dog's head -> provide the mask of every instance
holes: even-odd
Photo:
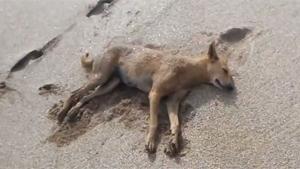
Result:
[[[228,60],[223,57],[219,57],[216,51],[214,42],[212,42],[209,47],[208,54],[209,61],[207,66],[207,70],[209,75],[209,79],[210,83],[217,87],[221,89],[224,89],[228,91],[233,91],[234,89],[235,88],[233,79],[230,71],[228,67],[227,61]]]

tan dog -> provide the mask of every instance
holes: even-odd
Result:
[[[160,102],[162,98],[167,96],[167,108],[170,121],[171,137],[170,143],[166,150],[167,155],[175,155],[179,150],[179,139],[181,132],[178,116],[179,106],[183,98],[192,87],[205,83],[209,83],[221,89],[232,91],[234,88],[234,82],[227,65],[227,61],[223,58],[219,58],[216,52],[215,45],[213,42],[209,47],[207,55],[200,57],[190,57],[173,55],[151,45],[145,46],[121,46],[113,47],[107,50],[102,57],[92,59],[87,55],[82,58],[82,64],[86,69],[91,68],[91,78],[87,84],[72,93],[72,94],[64,103],[63,109],[59,113],[58,118],[59,122],[67,121],[77,115],[79,108],[88,101],[95,97],[109,93],[121,83],[135,87],[145,92],[149,93],[150,110],[149,129],[146,139],[146,150],[151,153],[155,152],[156,148],[155,139],[156,141],[156,132],[158,125],[158,112]]]

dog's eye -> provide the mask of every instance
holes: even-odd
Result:
[[[228,74],[228,70],[224,68],[223,69],[224,73],[227,74]]]

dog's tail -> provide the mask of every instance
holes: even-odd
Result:
[[[87,53],[81,57],[81,64],[84,69],[88,72],[92,72],[91,71],[93,67],[93,65],[94,59],[88,54],[90,53]]]

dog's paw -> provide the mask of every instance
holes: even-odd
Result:
[[[180,147],[178,139],[178,137],[172,136],[167,146],[164,151],[166,155],[171,156],[169,157],[173,157],[177,155],[180,151]]]
[[[68,113],[63,110],[62,110],[58,113],[57,118],[58,124],[62,124],[64,121],[67,114]]]
[[[80,112],[80,107],[75,106],[71,108],[71,109],[66,116],[64,120],[66,122],[73,122],[77,120],[78,115]]]
[[[145,149],[148,153],[152,154],[150,153],[155,153],[156,152],[156,148],[155,139],[154,137],[148,137],[147,141],[146,142]]]

